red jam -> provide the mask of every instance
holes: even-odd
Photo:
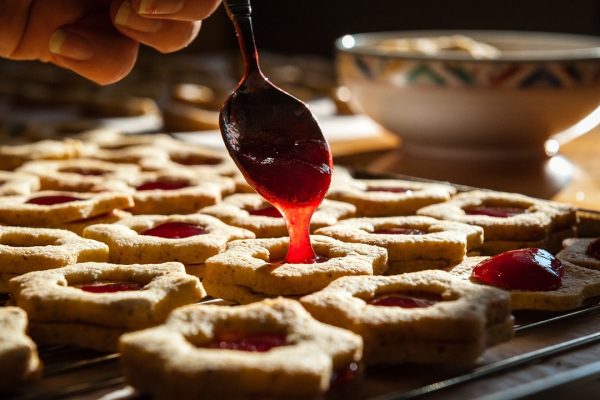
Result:
[[[372,233],[375,234],[398,235],[423,235],[427,233],[427,232],[418,229],[410,228],[405,228],[397,227],[399,228],[394,228],[374,230]]]
[[[143,289],[145,285],[141,283],[137,282],[121,282],[99,281],[94,282],[80,283],[72,286],[87,292],[96,293],[112,293],[126,291],[135,291]]]
[[[189,157],[182,157],[174,159],[173,160],[175,163],[188,166],[205,165],[215,165],[219,164],[223,161],[217,158],[201,157],[187,156]]]
[[[420,291],[403,291],[401,292],[395,292],[385,293],[377,296],[368,302],[368,304],[376,306],[411,308],[422,308],[431,306],[441,301],[442,300],[440,295],[435,293]]]
[[[185,188],[190,186],[189,181],[178,180],[166,181],[168,180],[160,181],[154,181],[146,182],[136,187],[136,190],[140,191],[155,190],[175,190]]]
[[[320,255],[316,255],[315,259],[309,261],[307,264],[320,263],[321,263],[325,262],[329,260],[329,257],[322,256]],[[282,265],[289,262],[286,257],[286,259],[272,259],[270,260],[270,264],[276,266]]]
[[[597,259],[600,260],[600,239],[595,240],[589,244],[586,250],[586,255]]]
[[[548,251],[538,248],[527,248],[508,251],[485,260],[476,265],[472,272],[471,278],[481,283],[509,290],[545,291],[556,290],[562,286],[562,277],[565,271],[561,262]]]
[[[31,198],[25,204],[46,205],[52,205],[59,204],[76,201],[83,200],[83,199],[75,197],[70,196],[58,195],[53,196],[43,196]]]
[[[256,352],[265,352],[270,350],[273,348],[287,345],[285,334],[268,332],[261,332],[249,334],[233,331],[231,332],[222,332],[217,335],[214,340],[202,347],[208,348],[234,350]]]
[[[346,366],[342,368],[337,369],[333,371],[330,380],[330,388],[334,389],[340,386],[348,383],[354,380],[358,377],[359,373],[359,367],[356,362],[352,362]]]
[[[478,206],[476,207],[471,207],[464,210],[467,215],[482,215],[500,218],[507,218],[516,215],[524,213],[526,211],[522,208],[514,207],[490,206]]]
[[[208,233],[205,229],[197,225],[179,222],[165,222],[167,223],[160,224],[152,228],[139,232],[140,235],[145,235],[158,237],[172,239],[179,239]]]
[[[85,176],[100,176],[105,174],[109,171],[105,171],[97,169],[93,169],[89,168],[90,169],[82,168],[66,168],[61,170],[61,172],[68,173],[72,173]]]
[[[257,216],[263,216],[275,218],[283,218],[282,214],[276,208],[272,206],[269,206],[264,208],[253,210],[248,211],[250,215]]]
[[[410,189],[399,187],[382,187],[372,186],[374,187],[369,187],[365,190],[368,192],[380,192],[399,193],[405,193],[413,191]]]

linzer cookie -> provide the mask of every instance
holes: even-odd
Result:
[[[40,178],[42,190],[58,190],[84,192],[92,191],[93,192],[104,191],[115,183],[108,184],[108,182],[128,177],[137,174],[140,170],[139,166],[132,164],[119,164],[87,159],[73,159],[56,161],[50,160],[35,161],[29,162],[20,167],[19,171],[25,172],[36,175]]]
[[[142,173],[125,180],[134,199],[135,205],[129,210],[134,214],[186,214],[193,213],[206,206],[214,204],[221,200],[222,196],[231,193],[235,190],[235,184],[232,179],[215,175],[199,175],[190,171],[172,170],[171,171],[149,172]]]
[[[0,197],[0,223],[10,225],[48,227],[53,227],[70,222],[79,221],[103,215],[119,209],[127,209],[133,206],[133,200],[130,195],[122,193],[80,193],[56,191],[44,191],[25,196],[6,196]]]
[[[596,270],[600,270],[600,238],[572,238],[564,240],[563,244],[563,250],[556,255],[558,259],[572,263],[579,266]]]
[[[255,237],[253,233],[243,229],[230,226],[213,217],[207,215],[191,214],[192,215],[148,216],[134,216],[113,224],[104,224],[91,226],[84,230],[84,237],[100,241],[106,243],[110,249],[110,262],[127,264],[136,263],[157,263],[171,261],[178,261],[187,265],[194,264],[204,264],[206,259],[225,250],[228,242],[238,239],[247,239]]]
[[[247,229],[255,233],[258,238],[280,237],[288,235],[285,221],[279,211],[257,194],[235,194],[225,198],[219,204],[204,208],[199,212],[214,216],[228,224]],[[312,217],[310,227],[312,232],[318,228],[334,224],[340,219],[351,217],[355,212],[355,207],[348,203],[330,200],[324,200]]]
[[[574,228],[576,220],[576,213],[573,207],[536,199],[519,194],[487,191],[474,191],[459,194],[447,202],[429,206],[419,210],[417,214],[480,226],[484,229],[485,242],[479,250],[484,255],[492,255],[508,250],[529,247],[543,247],[557,252],[560,248],[560,244],[564,238],[574,235]]]
[[[42,370],[42,365],[38,357],[37,348],[34,342],[26,335],[27,325],[27,315],[22,309],[15,307],[0,307],[0,392],[5,393],[8,391],[16,390],[20,384],[32,381],[40,377]]]
[[[472,282],[499,287],[510,292],[512,309],[519,310],[565,311],[580,307],[586,299],[600,295],[600,271],[579,267],[567,261],[560,261],[547,251],[537,248],[528,248],[509,251],[489,258],[481,257],[471,257],[451,269],[450,273]]]
[[[81,142],[77,140],[68,139],[63,141],[49,140],[38,141],[34,143],[18,145],[6,145],[0,146],[0,169],[5,170],[12,170],[31,160],[60,160],[76,158],[85,152],[85,145]]]
[[[30,334],[38,343],[51,344],[66,344],[106,351],[116,351],[118,337],[124,332],[145,328],[161,323],[174,308],[196,302],[203,297],[204,292],[197,278],[186,274],[183,264],[178,263],[121,265],[102,263],[83,263],[52,270],[31,272],[9,281],[12,301],[27,312],[30,319]]]
[[[388,252],[388,262],[389,268],[386,274],[390,275],[427,269],[433,269],[444,268],[462,261],[468,251],[478,247],[483,243],[483,229],[479,227],[455,222],[443,221],[421,216],[359,218],[344,220],[332,226],[319,229],[316,234],[328,236],[345,242],[369,244],[385,248]]]
[[[156,398],[196,399],[201,398],[265,398],[297,396],[304,398],[317,396],[327,391],[330,387],[358,378],[362,347],[361,338],[354,333],[315,321],[295,300],[276,299],[239,307],[227,307],[211,305],[193,305],[180,308],[172,313],[165,324],[157,327],[124,335],[120,341],[121,360],[127,382],[135,388]]]
[[[40,189],[40,181],[38,177],[34,175],[25,173],[8,171],[0,171],[0,196],[19,195],[27,195]]]
[[[301,298],[301,303],[315,318],[323,322],[350,330],[362,336],[364,343],[364,359],[367,364],[390,363],[433,363],[466,364],[474,362],[487,347],[511,339],[513,332],[513,322],[510,310],[510,295],[503,290],[477,285],[462,281],[444,271],[421,271],[394,276],[368,276],[339,278],[321,291]]]
[[[456,191],[453,187],[447,185],[401,180],[362,180],[352,179],[343,184],[336,184],[330,188],[327,198],[354,204],[357,209],[357,215],[369,217],[409,215],[413,214],[419,209],[431,204],[443,202],[449,199]]]
[[[311,242],[318,258],[313,264],[294,264],[285,262],[289,238],[257,239],[243,240],[231,242],[225,251],[207,260],[204,280],[210,282],[209,287],[216,285],[235,285],[269,297],[281,295],[290,296],[307,294],[321,289],[334,280],[342,276],[383,274],[387,269],[387,251],[379,247],[355,243],[349,244],[324,236],[311,236]],[[242,299],[226,298],[226,300],[237,301]]]

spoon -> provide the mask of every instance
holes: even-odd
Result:
[[[236,89],[223,106],[220,113],[220,128],[227,150],[250,185],[269,202],[281,212],[285,219],[290,238],[290,243],[286,261],[293,263],[315,262],[315,254],[310,244],[309,227],[312,215],[323,199],[331,181],[332,159],[329,147],[315,118],[304,103],[270,83],[261,71],[252,26],[250,0],[225,0],[224,3],[229,17],[233,22],[245,64],[244,74]]]

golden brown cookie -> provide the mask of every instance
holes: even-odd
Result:
[[[40,180],[37,176],[30,174],[20,172],[4,171],[0,171],[0,196],[21,195],[28,195],[40,189]]]
[[[405,216],[401,217],[358,218],[341,221],[334,225],[317,230],[317,234],[328,236],[345,242],[369,244],[385,248],[388,252],[388,262],[389,268],[386,274],[391,275],[425,269],[445,268],[462,260],[467,252],[480,246],[483,242],[483,229],[476,226],[453,222],[439,220],[432,218],[420,216]]]
[[[557,254],[557,258],[562,261],[566,261],[579,266],[596,270],[600,270],[600,238],[568,238],[563,243],[563,250]]]
[[[240,307],[227,307],[211,305],[196,305],[183,307],[172,313],[165,324],[158,327],[124,335],[120,341],[121,359],[127,382],[137,389],[154,397],[186,399],[209,398],[263,398],[267,396],[316,396],[327,391],[335,375],[342,375],[344,370],[356,375],[362,352],[362,342],[360,337],[348,331],[321,323],[313,319],[296,301],[277,299]]]
[[[111,224],[132,216],[132,214],[128,212],[121,210],[111,210],[113,211],[90,218],[68,222],[67,223],[59,224],[56,227],[60,229],[68,230],[77,234],[83,237],[83,232],[88,226],[100,224]]]
[[[444,271],[421,271],[394,276],[365,276],[340,278],[321,291],[301,298],[301,303],[315,318],[323,322],[350,330],[362,336],[364,343],[364,359],[367,364],[390,363],[435,363],[466,364],[473,363],[487,347],[511,339],[513,332],[513,322],[510,310],[510,296],[502,290],[464,282]]]
[[[76,158],[85,153],[85,145],[80,141],[71,139],[67,139],[62,141],[52,140],[44,140],[29,144],[15,145],[6,145],[0,146],[0,169],[5,170],[12,170],[31,160],[60,160]]]

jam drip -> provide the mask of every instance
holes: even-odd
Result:
[[[25,202],[27,204],[44,205],[52,205],[66,203],[75,201],[84,200],[76,197],[61,195],[56,195],[54,196],[43,196],[31,198]]]
[[[409,228],[405,228],[397,227],[399,228],[394,228],[374,230],[372,233],[375,234],[398,235],[423,235],[428,233],[419,229]]]
[[[409,193],[413,191],[410,189],[399,187],[382,187],[372,186],[374,187],[369,187],[364,191],[369,192],[379,192],[398,193]]]
[[[165,222],[167,223],[160,224],[152,228],[139,232],[140,235],[152,236],[170,239],[179,239],[208,233],[204,228],[190,223],[176,222]]]
[[[136,187],[136,191],[159,190],[175,190],[185,188],[190,186],[189,182],[181,180],[174,180],[170,181],[164,180],[154,181],[146,182]]]
[[[600,238],[595,240],[589,244],[586,250],[586,255],[597,259],[600,260]]]
[[[521,214],[526,211],[522,208],[514,207],[492,206],[477,206],[475,207],[471,207],[464,210],[467,215],[481,215],[494,217],[501,218],[506,218]]]
[[[87,292],[94,293],[110,293],[128,291],[137,291],[143,289],[145,285],[141,283],[137,282],[122,282],[100,281],[96,281],[94,282],[90,282],[73,285],[73,287],[80,289]]]
[[[272,206],[268,206],[268,207],[252,210],[248,211],[250,215],[257,216],[263,216],[275,218],[283,218],[282,214],[276,208]]]
[[[562,278],[565,272],[562,263],[548,251],[538,248],[527,248],[508,251],[485,260],[476,265],[472,272],[471,278],[477,282],[509,290],[546,291],[556,290],[562,286]]]
[[[273,348],[287,345],[285,334],[268,332],[261,332],[248,334],[241,332],[222,332],[215,336],[214,340],[203,346],[208,348],[234,350],[254,352],[266,352]]]
[[[420,291],[403,291],[401,292],[395,292],[385,293],[377,296],[368,302],[368,304],[376,306],[411,308],[423,308],[431,306],[441,301],[442,301],[441,296],[435,293]]]

